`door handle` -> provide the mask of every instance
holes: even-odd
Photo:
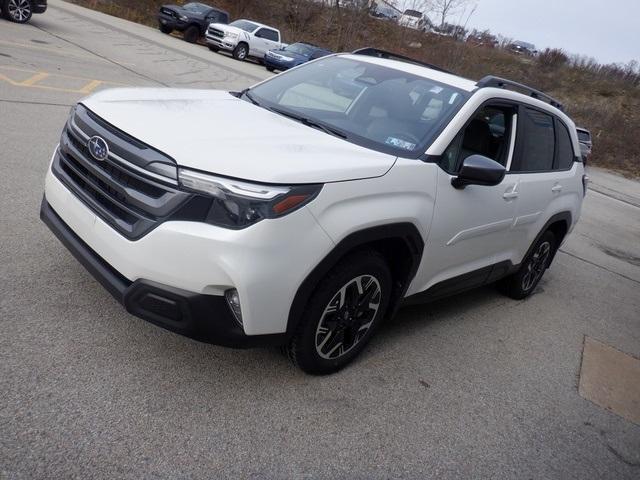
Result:
[[[554,185],[551,190],[553,193],[557,193],[561,192],[563,188],[562,185],[557,184],[559,185]]]
[[[517,198],[518,198],[519,195],[518,192],[505,192],[503,195],[503,199],[507,200],[511,200]]]

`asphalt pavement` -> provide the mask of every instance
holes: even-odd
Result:
[[[640,183],[592,168],[593,187],[585,201],[582,219],[532,297],[519,303],[502,296],[492,288],[484,288],[426,306],[403,309],[395,320],[384,326],[358,361],[338,374],[316,379],[297,370],[275,349],[237,351],[194,342],[128,315],[47,230],[38,217],[46,169],[71,105],[89,93],[119,85],[240,89],[270,76],[260,65],[237,61],[158,31],[52,0],[48,11],[25,26],[0,20],[0,206],[0,479],[125,478],[139,479],[210,478],[485,478],[634,479],[640,478],[640,426],[582,398],[577,389],[585,335],[635,357],[640,357]]]

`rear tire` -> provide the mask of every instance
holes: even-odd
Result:
[[[308,302],[295,334],[285,349],[292,362],[307,373],[315,375],[330,374],[343,368],[361,353],[385,315],[389,302],[392,285],[392,277],[385,259],[375,250],[367,250],[347,256],[320,281]]]
[[[232,53],[234,59],[241,61],[243,61],[247,58],[249,50],[247,44],[245,43],[239,43],[235,48]]]
[[[532,294],[551,262],[556,248],[556,240],[555,236],[551,231],[547,231],[536,242],[530,252],[524,260],[517,272],[501,280],[498,284],[498,286],[502,293],[514,299],[520,300],[525,298]]]
[[[198,27],[196,26],[189,26],[184,32],[183,36],[184,40],[188,42],[189,43],[196,43],[200,36],[200,31]]]
[[[163,33],[165,34],[169,34],[172,33],[173,29],[174,28],[168,27],[170,26],[160,24],[159,26],[159,30]]]
[[[3,15],[5,19],[15,23],[27,23],[32,17],[33,13],[30,0],[2,0],[1,5]]]

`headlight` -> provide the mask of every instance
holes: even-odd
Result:
[[[179,185],[183,188],[209,197],[212,201],[206,216],[206,222],[215,225],[228,228],[239,229],[247,227],[264,219],[280,217],[295,211],[315,198],[321,189],[321,185],[277,186],[253,183],[219,177],[191,170],[180,168],[178,172]]]
[[[238,38],[238,33],[230,32],[225,32],[225,37],[230,39],[234,39]]]
[[[286,62],[290,62],[294,60],[294,58],[282,55],[281,57],[281,61],[282,60]]]
[[[179,18],[179,20],[184,22],[188,21],[188,17],[184,15],[180,15]]]

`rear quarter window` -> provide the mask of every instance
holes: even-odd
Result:
[[[557,120],[556,122],[557,130],[556,128],[557,136],[557,153],[558,157],[557,164],[557,168],[561,170],[570,169],[575,159],[575,153],[573,149],[573,146],[569,132],[566,126],[561,121]]]

